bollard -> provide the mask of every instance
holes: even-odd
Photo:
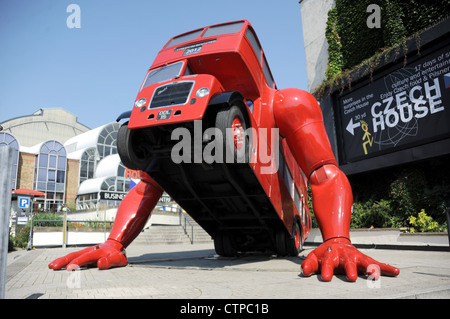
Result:
[[[9,221],[11,205],[11,192],[12,190],[11,185],[13,161],[13,149],[7,146],[1,146],[0,149],[0,218],[0,299],[5,299],[6,275],[8,250],[9,232]]]

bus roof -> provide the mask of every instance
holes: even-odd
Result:
[[[192,61],[199,56],[206,56],[214,54],[221,54],[232,53],[240,55],[246,66],[250,69],[254,81],[259,82],[258,80],[263,74],[269,87],[276,88],[275,83],[260,43],[249,21],[245,20],[239,20],[230,22],[213,25],[187,32],[176,36],[170,39],[156,57],[151,69],[185,59]],[[243,43],[245,38],[246,45]]]

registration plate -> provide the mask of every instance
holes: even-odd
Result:
[[[168,110],[163,110],[158,112],[157,120],[165,120],[170,118],[172,110],[170,109]]]

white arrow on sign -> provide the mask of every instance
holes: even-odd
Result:
[[[360,122],[353,123],[353,122],[352,118],[351,118],[346,128],[346,130],[352,134],[353,136],[354,134],[354,129],[361,126]]]

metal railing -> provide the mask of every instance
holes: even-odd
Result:
[[[180,209],[180,225],[182,226],[185,233],[188,237],[192,245],[194,242],[194,227],[190,221],[189,220],[187,215]],[[189,234],[188,227],[190,227],[190,232]]]
[[[114,221],[110,221],[100,220],[96,221],[88,220],[67,220],[66,215],[63,220],[47,220],[31,219],[30,226],[30,232],[28,244],[29,248],[33,247],[33,235],[35,227],[52,227],[61,228],[63,235],[63,242],[62,247],[66,248],[67,244],[69,228],[77,228],[86,227],[98,229],[103,229],[104,234],[106,240],[106,233],[111,230]]]

